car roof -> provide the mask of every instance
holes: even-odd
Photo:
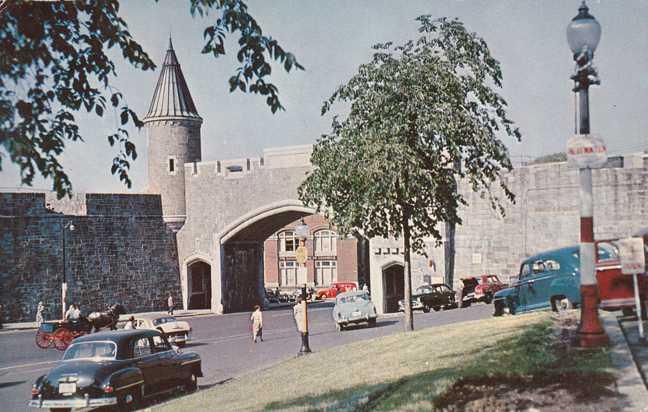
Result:
[[[579,251],[579,247],[577,244],[572,246],[564,247],[550,250],[541,252],[537,254],[531,256],[523,260],[523,263],[527,263],[534,260],[541,259],[546,257],[559,255],[562,256],[569,255],[575,253]]]
[[[159,336],[160,332],[156,330],[140,329],[119,329],[121,330],[106,331],[84,335],[79,337],[74,340],[74,343],[97,341],[112,341],[120,345],[136,337],[148,337]]]
[[[365,291],[359,290],[361,291],[348,291],[338,294],[337,297],[343,297],[361,295],[367,295],[367,292]]]

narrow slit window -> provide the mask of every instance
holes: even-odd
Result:
[[[169,172],[171,172],[171,173],[175,171],[175,159],[171,158],[169,158]]]

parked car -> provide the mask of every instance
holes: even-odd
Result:
[[[336,297],[336,302],[332,312],[333,317],[338,331],[342,331],[346,327],[352,324],[366,323],[371,327],[376,325],[377,315],[376,309],[367,292],[363,291],[352,291],[340,293]]]
[[[164,315],[165,316],[143,316],[135,318],[135,327],[138,329],[143,329],[158,330],[166,335],[168,340],[170,342],[179,346],[183,346],[191,340],[192,329],[189,323],[185,321],[180,321],[175,318],[176,317]]]
[[[495,317],[507,312],[512,314],[547,308],[551,308],[556,311],[561,307],[574,308],[581,304],[580,287],[580,259],[578,245],[544,252],[530,257],[522,262],[517,283],[511,287],[496,292],[493,299]],[[600,301],[599,306],[605,310],[632,309],[634,292],[631,276],[621,274],[616,241],[596,241],[596,273]],[[643,278],[640,283],[640,291],[641,299],[646,300],[648,282]]]
[[[456,307],[456,302],[455,298],[456,294],[449,286],[442,283],[435,284],[428,284],[418,287],[412,296],[411,305],[413,310],[421,310],[426,313],[433,309],[437,311],[442,308],[446,309]],[[404,311],[404,306],[405,300],[401,299],[398,303],[399,307],[399,311]]]
[[[65,352],[61,361],[51,370],[37,379],[32,388],[32,397],[28,404],[32,407],[58,409],[116,406],[119,411],[135,409],[142,399],[180,386],[190,392],[197,389],[197,378],[202,377],[201,360],[198,354],[189,352],[181,352],[173,347],[159,330],[142,330],[133,329],[102,332],[83,336],[75,339]]]
[[[457,300],[462,308],[470,306],[472,303],[483,302],[490,304],[495,293],[496,292],[507,287],[507,285],[500,281],[497,275],[491,274],[482,274],[484,275],[466,277],[461,279],[463,286],[458,292],[458,296]]]
[[[353,291],[358,289],[356,282],[335,282],[330,284],[330,287],[325,289],[321,289],[316,292],[316,299],[320,299],[333,298],[339,294],[343,292],[349,291]]]
[[[280,301],[278,294],[274,291],[270,289],[265,289],[265,296],[269,304],[270,303],[279,303]]]

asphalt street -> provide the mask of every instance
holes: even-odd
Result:
[[[264,312],[264,342],[253,344],[249,330],[249,313],[230,314],[222,316],[215,315],[187,318],[193,329],[193,341],[181,350],[197,352],[201,356],[204,378],[199,381],[201,390],[253,370],[270,366],[296,355],[300,347],[300,339],[295,329],[291,308],[280,308]],[[63,354],[55,349],[41,350],[34,344],[35,330],[0,332],[0,411],[28,411],[26,403],[30,396],[31,385],[37,377],[51,369]],[[403,328],[401,315],[379,318],[376,328],[360,326],[338,333],[331,316],[332,302],[309,305],[310,346],[313,352],[343,344],[401,332]],[[492,315],[492,305],[479,304],[472,307],[424,314],[419,312],[415,313],[415,328],[425,328],[486,318]],[[313,365],[314,374],[323,365]]]

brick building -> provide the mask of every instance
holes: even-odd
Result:
[[[285,226],[268,238],[264,243],[264,282],[266,287],[293,287],[305,284],[312,287],[327,287],[333,282],[352,282],[359,283],[364,280],[364,276],[359,276],[359,260],[362,261],[361,251],[358,239],[352,236],[341,236],[323,215],[310,215],[302,219],[309,228],[309,234],[305,244],[308,253],[305,268],[300,268],[296,261],[295,252],[300,243],[295,234],[295,227],[301,223],[301,219],[296,220]]]

